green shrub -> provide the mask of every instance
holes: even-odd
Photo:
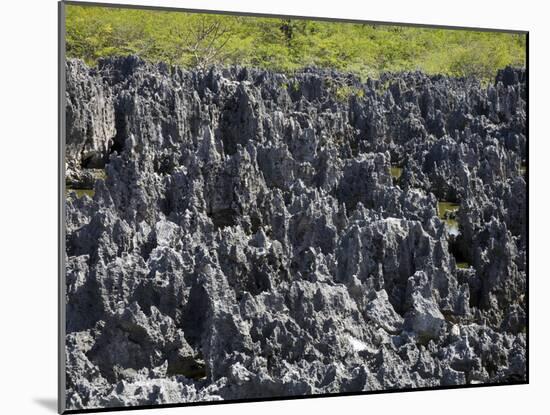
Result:
[[[493,79],[497,70],[507,65],[525,65],[525,35],[489,32],[404,27],[398,26],[316,21],[306,20],[222,15],[68,5],[66,25],[67,56],[80,58],[92,65],[102,56],[137,54],[149,61],[162,61],[183,66],[204,68],[214,64],[229,65],[234,64],[254,66],[290,73],[306,66],[326,67],[357,74],[362,78],[379,76],[380,72],[422,70],[428,73],[461,76],[475,76],[488,81]],[[338,94],[344,97],[350,91],[342,90]]]

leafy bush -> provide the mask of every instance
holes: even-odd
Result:
[[[308,20],[219,15],[182,12],[123,9],[86,6],[68,5],[66,26],[67,56],[81,58],[92,66],[99,57],[134,54],[152,62],[163,61],[188,67],[205,68],[213,64],[229,65],[234,64],[254,66],[289,72],[312,65],[355,73],[362,77],[376,76],[385,71],[399,71],[422,70],[426,72],[460,76],[474,76],[491,81],[498,69],[508,65],[525,65],[525,35],[504,33],[404,27],[397,26],[316,21]]]

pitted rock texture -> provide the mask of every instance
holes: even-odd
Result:
[[[487,88],[472,79],[456,79],[419,73],[387,74],[362,84],[355,76],[311,68],[292,76],[247,68],[215,68],[202,72],[149,64],[134,56],[104,59],[93,69],[76,60],[67,61],[67,182],[74,188],[94,188],[93,198],[68,191],[66,204],[67,358],[67,407],[75,409],[427,387],[481,383],[507,383],[526,380],[526,135],[526,72],[521,69],[504,68]],[[458,235],[453,235],[438,215],[437,204],[441,200],[458,203]],[[343,98],[335,89],[344,84],[355,93]],[[399,179],[390,175],[392,164],[403,168]]]

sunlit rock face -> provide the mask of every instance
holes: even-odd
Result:
[[[419,73],[390,74],[362,83],[353,76],[312,68],[291,76],[262,70],[234,68],[197,72],[146,63],[136,57],[104,59],[93,69],[76,60],[67,61],[67,180],[71,187],[91,190],[93,198],[68,191],[66,204],[67,364],[67,407],[73,409],[379,390],[479,383],[505,383],[526,380],[526,150],[526,71],[508,68],[499,72],[494,84],[484,87],[472,79],[456,79]],[[349,94],[343,97],[335,85],[347,85]]]

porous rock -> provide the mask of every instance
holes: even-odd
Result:
[[[236,67],[191,71],[162,64],[154,65],[132,56],[102,59],[94,69],[77,60],[67,61],[67,177],[73,187],[94,188],[93,197],[68,194],[66,203],[67,407],[74,409],[378,390],[526,380],[526,183],[522,171],[526,155],[526,77],[523,69],[506,68],[487,89],[475,80],[412,73],[390,74],[362,83],[357,77],[309,67],[291,76],[270,71]],[[438,199],[457,203],[458,235],[451,235],[437,212]],[[343,99],[334,91],[334,84],[344,84],[357,93]],[[391,178],[391,165],[403,168],[400,178]],[[105,174],[91,175],[90,168],[101,169]],[[468,262],[468,269],[457,268],[457,262]]]

